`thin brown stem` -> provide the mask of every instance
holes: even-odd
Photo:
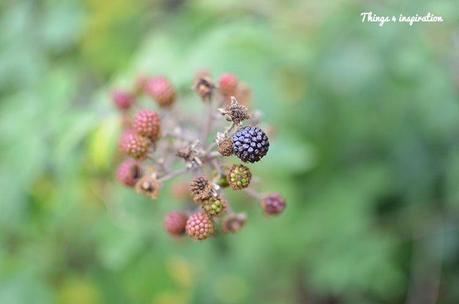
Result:
[[[183,168],[175,171],[170,172],[163,176],[159,178],[158,179],[159,182],[163,182],[181,175],[185,173],[190,169],[188,168]]]
[[[257,191],[251,188],[245,188],[244,191],[245,193],[254,198],[258,200],[261,200],[263,197],[263,195]]]
[[[204,148],[206,148],[208,144],[208,138],[212,123],[213,119],[212,117],[213,113],[213,109],[211,101],[204,103],[206,104],[207,114],[207,118],[204,122],[201,140],[202,140],[202,144]]]

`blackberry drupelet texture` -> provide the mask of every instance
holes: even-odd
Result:
[[[236,156],[244,162],[251,162],[251,163],[259,161],[263,157],[265,156],[269,148],[269,141],[267,136],[260,128],[256,127],[242,127],[236,131],[232,138],[233,140],[233,151]]]

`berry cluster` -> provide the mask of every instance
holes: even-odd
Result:
[[[230,73],[223,74],[215,85],[208,71],[200,71],[194,78],[193,90],[201,99],[206,110],[205,114],[185,119],[174,107],[177,102],[177,91],[170,81],[164,76],[149,77],[145,76],[138,77],[132,90],[117,90],[112,93],[113,104],[119,109],[122,117],[122,130],[119,140],[119,147],[123,158],[116,172],[116,178],[125,186],[133,188],[139,193],[155,199],[159,196],[160,189],[166,181],[182,175],[191,175],[189,183],[181,181],[173,184],[171,189],[175,197],[184,201],[188,206],[183,209],[195,211],[171,211],[165,215],[164,228],[170,235],[178,237],[184,234],[195,240],[203,240],[218,233],[238,232],[245,225],[247,214],[234,212],[224,193],[225,188],[243,192],[256,199],[266,215],[277,215],[285,209],[285,199],[278,193],[259,194],[255,189],[257,185],[247,164],[260,161],[268,152],[270,143],[267,135],[258,125],[261,116],[256,112],[249,113],[251,95],[248,86],[238,80],[236,76]],[[142,107],[138,104],[143,102],[157,105],[153,108]],[[237,158],[245,164],[233,161]],[[214,140],[209,142],[211,136],[215,136]]]

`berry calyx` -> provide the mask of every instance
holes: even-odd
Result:
[[[117,90],[112,93],[112,99],[114,104],[118,109],[122,110],[126,110],[130,108],[134,102],[135,100],[133,96],[128,92],[123,90]]]
[[[251,163],[259,161],[263,157],[265,156],[269,148],[269,141],[267,136],[260,128],[256,127],[242,127],[236,131],[232,138],[233,142],[233,152],[238,158],[244,162],[251,162]]]
[[[154,172],[148,172],[150,173],[144,175],[141,179],[138,180],[135,186],[136,191],[139,193],[149,197],[153,199],[155,199],[158,197],[160,188],[160,184],[156,177],[156,173]]]
[[[227,179],[229,184],[233,190],[239,190],[248,187],[250,183],[252,175],[249,168],[243,165],[233,165],[229,171],[227,175]]]
[[[213,189],[212,185],[207,178],[203,176],[198,176],[200,177],[195,177],[192,181],[189,186],[189,189],[195,202],[200,203],[201,201],[211,197],[212,195]]]
[[[243,105],[239,104],[235,97],[231,97],[231,103],[226,105],[223,109],[219,109],[221,113],[225,116],[227,121],[231,121],[235,123],[235,124],[239,124],[243,121],[250,118],[247,107]]]
[[[133,121],[133,127],[136,132],[140,135],[145,137],[149,139],[153,142],[157,141],[160,135],[160,119],[159,115],[155,112],[150,110],[145,110],[138,111],[136,114]]]
[[[175,236],[179,236],[185,233],[185,229],[188,218],[188,217],[185,213],[176,211],[172,211],[172,212],[167,213],[164,219],[164,227],[165,229],[170,235]]]
[[[136,182],[141,178],[142,174],[142,169],[139,163],[136,161],[132,159],[127,159],[120,164],[117,169],[116,176],[119,182],[120,182],[126,186],[131,187],[135,186]]]
[[[261,200],[261,205],[267,215],[275,215],[279,214],[285,209],[286,203],[285,199],[278,193],[274,192],[276,193],[271,193],[265,197]]]
[[[202,240],[206,239],[214,233],[214,225],[210,217],[204,212],[198,212],[191,215],[188,219],[186,223],[186,233],[193,239],[198,240]]]
[[[225,73],[220,76],[219,81],[219,90],[222,95],[227,96],[234,96],[236,93],[237,88],[238,84],[238,81],[235,75],[231,73]]]
[[[158,104],[162,107],[167,107],[172,105],[175,101],[176,97],[176,93],[175,89],[169,80],[162,76],[158,76],[150,79],[146,84],[145,88],[148,94],[150,94]]]
[[[210,101],[213,95],[215,89],[215,85],[209,77],[204,76],[197,79],[193,87],[193,88],[205,103],[206,102]]]
[[[124,131],[120,138],[119,145],[122,151],[133,158],[138,160],[143,159],[146,155],[151,142],[148,138],[139,135],[132,130],[130,129]]]
[[[202,209],[203,209],[205,213],[211,217],[219,216],[220,215],[226,210],[227,205],[226,201],[223,198],[219,197],[215,197],[211,197],[206,199],[201,202]]]

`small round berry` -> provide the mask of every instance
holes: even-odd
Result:
[[[222,231],[225,233],[231,232],[234,233],[239,231],[244,225],[247,219],[247,217],[245,213],[232,213],[226,217],[222,223]]]
[[[191,215],[188,219],[186,225],[186,233],[192,238],[196,240],[202,240],[206,239],[214,233],[214,225],[210,217],[204,212],[198,212]]]
[[[126,186],[131,187],[135,186],[136,183],[142,175],[142,169],[138,162],[132,159],[127,159],[120,164],[117,169],[116,176],[118,180],[119,181]]]
[[[238,84],[238,81],[235,75],[231,73],[225,73],[220,76],[219,81],[219,89],[221,94],[225,96],[234,96],[236,93],[237,88]]]
[[[139,135],[132,130],[130,128],[124,132],[120,138],[119,144],[122,151],[128,155],[135,159],[143,159],[146,155],[148,151],[151,141],[147,138],[143,137]]]
[[[214,180],[216,184],[222,188],[225,188],[229,186],[229,185],[226,174],[225,176],[223,173],[222,175],[218,175]]]
[[[118,109],[122,110],[126,110],[130,108],[134,102],[135,100],[133,96],[128,92],[123,90],[117,90],[112,93],[112,98],[113,102]]]
[[[172,211],[172,212],[167,213],[164,219],[164,227],[169,234],[173,236],[179,236],[185,233],[185,229],[187,220],[188,220],[188,216],[185,213],[176,211]]]
[[[286,203],[285,199],[278,193],[272,193],[262,199],[261,204],[262,207],[267,215],[275,215],[280,213],[285,209]]]
[[[263,157],[265,156],[269,148],[269,141],[267,136],[260,128],[256,127],[242,127],[236,131],[232,138],[233,140],[233,153],[240,159],[244,162],[251,162],[251,163],[259,161]]]
[[[231,156],[233,153],[233,142],[231,138],[229,137],[225,137],[220,141],[218,142],[217,147],[219,153],[223,156]]]
[[[162,76],[152,77],[146,84],[146,89],[147,93],[151,95],[158,104],[162,107],[167,107],[171,105],[175,102],[176,97],[176,93],[175,89],[169,80]]]
[[[149,138],[153,142],[157,141],[160,135],[160,119],[159,115],[155,112],[150,110],[144,110],[137,112],[133,121],[133,127],[136,132],[140,135]]]
[[[232,189],[235,190],[239,190],[248,187],[250,183],[252,175],[249,168],[243,165],[233,165],[229,171],[227,177],[228,182]]]
[[[211,217],[219,216],[220,215],[225,211],[226,211],[227,205],[226,201],[223,198],[219,197],[213,197],[213,196],[209,198],[202,201],[201,205],[204,211],[204,212]]]
[[[195,202],[199,203],[203,200],[208,198],[212,196],[213,189],[212,185],[207,178],[203,176],[198,176],[200,177],[195,177],[192,181],[189,186],[189,189],[192,195]]]

